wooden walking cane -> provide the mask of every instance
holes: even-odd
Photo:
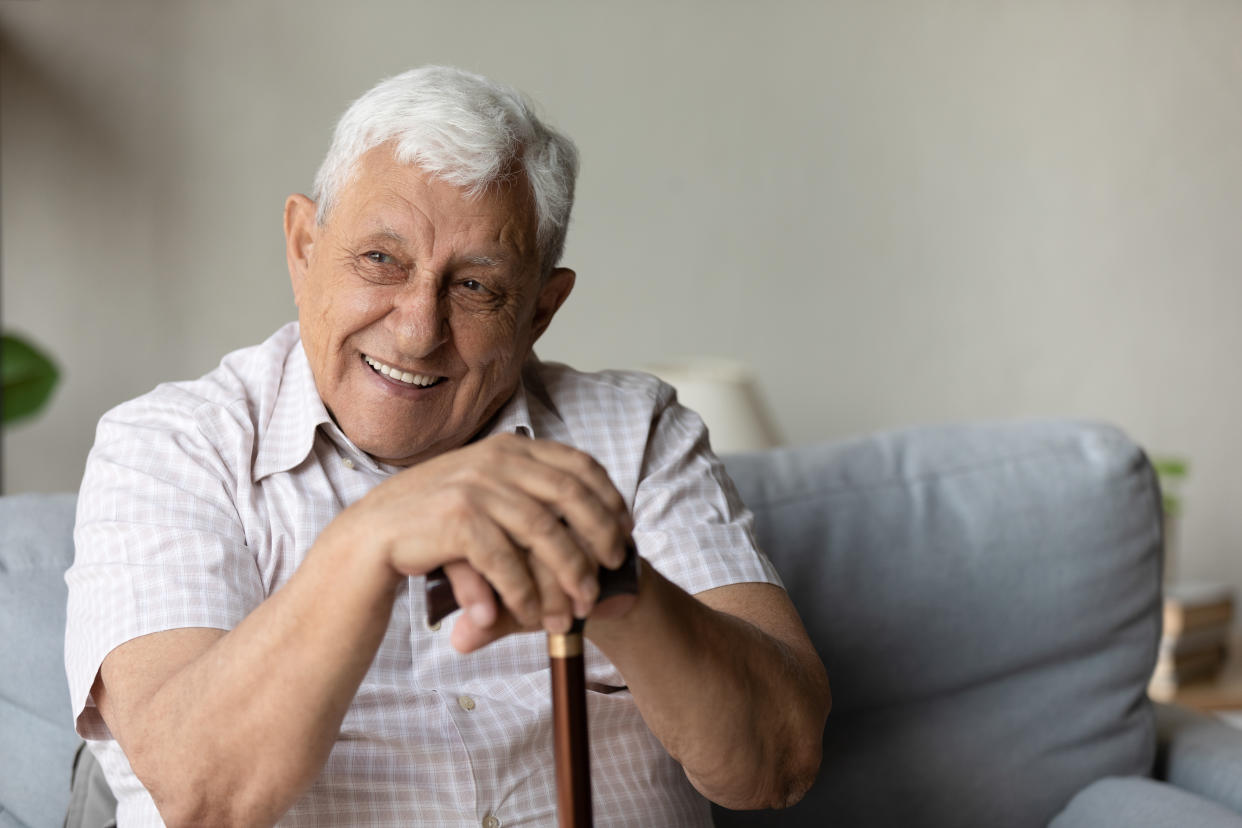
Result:
[[[547,642],[551,680],[555,771],[557,788],[558,820],[560,828],[591,828],[592,820],[586,685],[585,687],[583,620],[575,619],[569,632],[562,634],[548,633]],[[637,594],[639,557],[631,544],[622,565],[617,570],[599,569],[600,590],[598,601],[622,594]],[[426,576],[427,619],[429,625],[434,625],[458,608],[449,582],[442,569],[438,568]]]

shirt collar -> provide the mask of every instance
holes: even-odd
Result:
[[[528,437],[536,436],[531,416],[525,383],[520,381],[509,400],[493,417],[490,423],[481,430],[472,442],[497,434],[522,434]]]
[[[330,416],[319,395],[307,357],[299,336],[285,359],[275,400],[267,421],[258,434],[258,447],[251,477],[255,482],[272,474],[287,471],[301,464],[311,452],[318,427],[324,424],[333,424]]]

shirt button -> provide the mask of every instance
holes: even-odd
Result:
[[[463,695],[458,698],[458,703],[461,708],[466,711],[471,711],[475,708],[476,704],[473,698]],[[497,821],[496,825],[500,825]]]
[[[483,828],[500,828],[501,822],[498,818],[492,815],[489,815],[483,819],[482,824]]]
[[[344,457],[342,460],[342,464],[345,468],[350,469],[354,469],[355,465],[354,461],[348,457]]]

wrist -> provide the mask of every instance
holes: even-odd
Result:
[[[387,528],[367,520],[358,503],[343,512],[324,529],[311,550],[321,560],[330,577],[353,581],[366,592],[394,593],[406,579],[406,575],[398,571],[392,564],[396,538],[390,537]]]
[[[640,557],[637,568],[637,585],[634,594],[615,594],[600,601],[587,620],[584,634],[603,649],[611,642],[627,638],[654,623],[652,616],[657,615],[661,599],[660,594],[668,583],[657,571]]]

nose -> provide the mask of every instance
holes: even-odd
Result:
[[[448,339],[448,315],[447,300],[440,291],[438,279],[427,275],[417,274],[396,291],[393,302],[393,307],[386,320],[396,344],[403,356],[417,359],[429,356]]]

